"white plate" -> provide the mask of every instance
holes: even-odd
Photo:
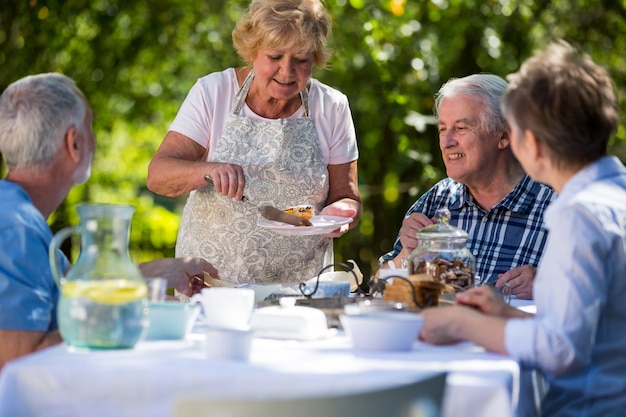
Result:
[[[351,223],[353,219],[339,216],[317,215],[311,219],[312,226],[296,226],[276,221],[272,221],[262,218],[258,221],[258,226],[271,230],[276,233],[284,235],[318,235],[332,232],[340,226],[346,224]]]

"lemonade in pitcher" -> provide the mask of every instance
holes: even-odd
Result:
[[[147,293],[147,285],[139,269],[132,261],[128,253],[130,222],[134,210],[132,206],[97,204],[86,204],[78,206],[78,211],[81,221],[79,226],[60,230],[54,237],[50,245],[50,259],[52,270],[59,287],[60,293],[57,313],[59,329],[64,340],[70,346],[82,348],[105,349],[119,349],[132,348],[144,335],[149,323]],[[75,234],[81,237],[81,250],[76,263],[63,275],[64,271],[60,271],[57,256],[61,242]]]
[[[76,347],[101,348],[132,348],[140,338],[147,324],[145,311],[146,305],[147,285],[141,282],[130,282],[124,279],[116,280],[88,281],[78,281],[68,282],[63,285],[58,310],[59,326],[67,343]]]

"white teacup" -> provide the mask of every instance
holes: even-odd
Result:
[[[207,357],[213,359],[222,359],[242,361],[247,361],[250,355],[253,336],[253,330],[226,329],[222,328],[209,328],[206,333],[205,352]]]
[[[205,323],[211,327],[243,330],[248,329],[250,320],[254,306],[255,294],[255,290],[248,288],[213,287],[201,289],[201,293],[193,295],[192,301],[201,303],[204,314]]]

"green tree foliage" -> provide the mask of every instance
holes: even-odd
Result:
[[[334,22],[331,44],[335,52],[327,69],[315,71],[315,77],[349,95],[360,147],[359,177],[366,210],[358,227],[335,242],[337,260],[356,259],[366,276],[375,269],[378,256],[390,250],[406,210],[417,197],[445,175],[432,118],[433,95],[444,81],[477,72],[492,72],[503,76],[516,70],[526,57],[551,39],[564,38],[580,46],[611,71],[624,105],[626,78],[626,3],[607,0],[326,0]],[[138,207],[133,221],[132,252],[137,261],[173,254],[181,207],[186,198],[172,199],[156,196],[145,188],[147,165],[188,91],[198,77],[242,63],[232,48],[230,33],[249,1],[200,0],[139,2],[128,0],[36,0],[22,1],[0,0],[0,90],[24,75],[55,70],[73,77],[88,97],[96,116],[94,127],[98,145],[91,181],[75,189],[50,221],[53,229],[77,222],[74,206],[81,201],[128,203]],[[623,122],[612,144],[612,151],[624,159],[626,133]]]

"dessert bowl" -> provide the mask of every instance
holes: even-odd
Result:
[[[149,312],[150,323],[144,340],[169,340],[184,339],[186,335],[192,328],[200,310],[200,306],[193,303],[187,303],[175,301],[163,301],[159,302],[149,302]]]
[[[420,332],[423,322],[423,318],[420,314],[406,311],[376,311],[356,314],[344,314],[339,317],[346,334],[351,338],[354,349],[364,351],[410,351]]]

